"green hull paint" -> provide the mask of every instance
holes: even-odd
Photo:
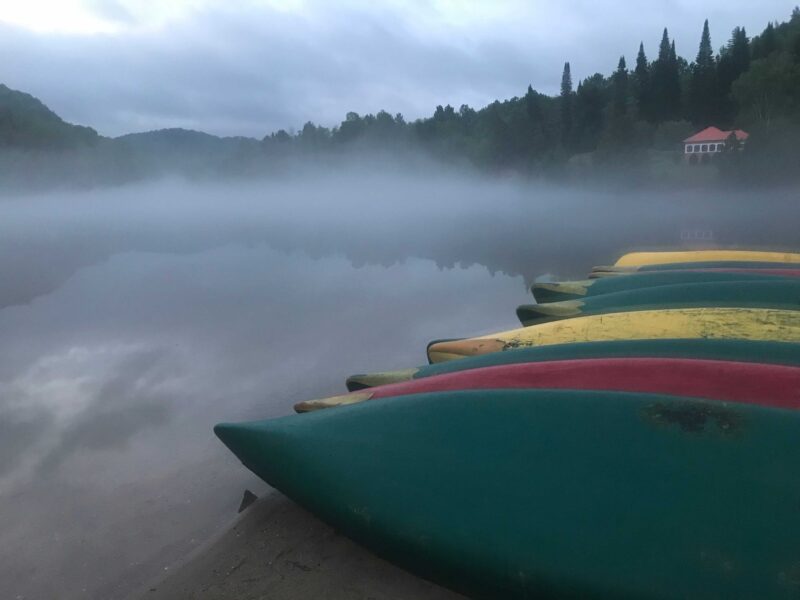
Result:
[[[772,281],[783,281],[787,278],[778,276],[753,274],[690,271],[652,272],[633,273],[627,276],[551,283],[536,283],[531,286],[531,292],[538,303],[561,301],[645,288],[666,285],[723,282]]]
[[[575,343],[518,349],[472,357],[409,369],[371,375],[367,374],[353,375],[347,379],[347,388],[352,391],[384,384],[477,368],[526,362],[595,358],[636,357],[692,358],[758,362],[793,365],[800,365],[800,344],[758,341],[718,339],[654,339]]]
[[[455,392],[399,397],[255,423],[218,425],[215,433],[256,474],[358,542],[415,573],[476,598],[798,598],[800,591],[800,521],[798,517],[800,446],[800,412],[655,395],[541,390]]]
[[[592,269],[592,272],[616,272],[620,273],[643,272],[652,272],[678,270],[715,269],[738,269],[742,268],[747,269],[798,269],[798,263],[759,262],[735,261],[705,261],[699,262],[669,263],[635,266],[597,266]]]
[[[788,310],[800,310],[800,279],[773,281],[703,283],[660,286],[588,297],[582,299],[532,305],[523,305],[517,308],[517,315],[523,325],[531,325],[550,320],[605,313],[670,308],[736,307],[741,308],[770,308]]]

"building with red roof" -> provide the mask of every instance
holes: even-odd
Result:
[[[733,133],[740,145],[744,143],[750,135],[746,131],[738,130],[724,131],[712,126],[702,130],[683,141],[685,149],[684,153],[688,158],[693,155],[706,156],[721,152],[725,149],[726,142]]]

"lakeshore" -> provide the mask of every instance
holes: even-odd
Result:
[[[273,600],[298,600],[310,598],[324,598],[330,600],[456,600],[464,597],[412,575],[373,554],[337,532],[278,492],[270,491],[247,508],[225,529],[158,580],[152,582],[131,597],[146,600],[202,599],[227,600],[243,600],[261,598]]]

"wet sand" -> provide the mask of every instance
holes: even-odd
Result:
[[[133,597],[145,600],[206,599],[244,600],[253,599],[288,600],[312,599],[343,600],[456,600],[463,597],[412,575],[379,558],[334,530],[278,492],[269,492],[249,507],[222,533],[188,558],[185,563],[172,567],[164,578],[149,585]]]

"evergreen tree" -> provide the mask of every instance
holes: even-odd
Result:
[[[629,92],[629,78],[625,59],[623,55],[619,61],[617,69],[612,77],[613,91],[613,109],[616,116],[626,115]]]
[[[570,148],[572,136],[573,112],[573,91],[570,67],[570,63],[566,61],[562,74],[560,99],[561,103],[561,119],[562,141],[565,147]]]
[[[636,87],[632,95],[631,90],[631,80],[624,56],[619,59],[617,68],[611,77],[612,97],[612,104],[611,111],[598,145],[597,160],[601,163],[612,163],[618,167],[622,164],[631,166],[638,161],[633,155],[639,150],[635,134],[635,117],[629,109],[629,102],[633,95],[639,102],[638,89],[639,78],[634,70],[633,83]],[[643,79],[647,76],[647,61],[641,44],[636,66]]]
[[[529,84],[525,97],[526,113],[529,120],[533,122],[538,122],[542,120],[541,108],[538,95]]]
[[[636,61],[636,66],[634,71],[635,93],[639,115],[646,120],[652,120],[651,86],[650,67],[644,50],[643,43],[640,43]]]
[[[596,73],[579,84],[575,99],[575,113],[574,117],[575,127],[573,138],[574,145],[573,150],[577,152],[589,152],[595,150],[605,126],[605,110],[609,97],[609,82],[602,74]]]
[[[688,115],[690,120],[697,126],[706,126],[717,123],[719,119],[719,110],[716,62],[713,55],[708,24],[708,20],[705,20],[698,53],[695,62],[692,66],[689,80]]]
[[[778,49],[778,42],[774,25],[770,22],[762,34],[753,40],[752,49],[752,56],[753,60],[757,60],[768,57]]]
[[[718,94],[720,101],[720,125],[730,126],[735,118],[736,106],[731,93],[732,84],[745,72],[750,68],[750,46],[745,29],[737,26],[732,32],[731,37],[727,44],[722,50],[718,61],[717,70]]]
[[[660,45],[658,58],[653,65],[652,72],[652,104],[653,110],[652,114],[654,122],[660,122],[678,119],[681,113],[681,93],[679,69],[679,64],[675,48],[674,42],[670,43],[667,29],[665,27]]]

